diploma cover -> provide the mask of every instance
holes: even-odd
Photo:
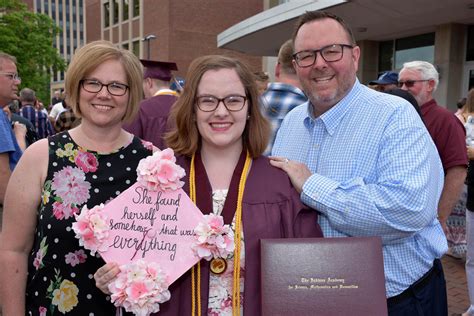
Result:
[[[362,315],[381,316],[387,314],[385,282],[381,239],[377,237],[348,237],[344,238],[312,238],[290,239],[261,239],[261,258],[262,314],[267,316],[286,315],[306,315],[341,316],[348,315],[353,316]]]

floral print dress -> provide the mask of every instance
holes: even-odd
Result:
[[[233,281],[234,258],[231,254],[227,259],[227,267],[224,273],[217,275],[210,272],[209,287],[208,316],[232,316],[232,303]],[[243,298],[244,288],[245,266],[245,256],[244,237],[242,232],[241,248],[240,269],[240,306],[241,316],[243,313]],[[212,195],[213,205],[213,213],[220,216],[224,207],[225,200],[227,196],[228,190],[215,190]],[[234,218],[231,227],[235,233],[235,216]]]
[[[89,252],[80,247],[71,226],[74,221],[74,214],[79,213],[84,204],[90,208],[96,205],[110,201],[133,184],[136,180],[136,168],[139,161],[152,153],[153,145],[134,137],[129,144],[111,153],[97,153],[80,147],[73,141],[67,131],[48,138],[49,146],[49,157],[48,174],[43,187],[42,202],[38,210],[34,244],[28,260],[28,274],[26,292],[26,315],[114,315],[116,311],[108,296],[102,293],[95,285],[93,275],[105,262],[98,256],[91,256]]]

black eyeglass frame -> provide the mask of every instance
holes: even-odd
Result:
[[[221,102],[222,102],[226,109],[231,112],[238,112],[242,110],[245,105],[248,98],[247,96],[237,95],[229,95],[223,98],[218,98],[214,96],[210,95],[201,95],[203,96],[198,96],[194,99],[196,99],[196,104],[199,109],[204,112],[212,112],[216,110]],[[211,98],[217,101],[216,105],[215,106],[212,110],[205,110],[200,107],[200,100],[203,98]],[[243,98],[242,106],[238,109],[230,109],[226,103],[226,99],[229,100],[229,98],[233,98],[231,97],[236,97]]]
[[[130,88],[128,85],[121,83],[117,82],[113,82],[106,84],[103,83],[98,80],[92,79],[83,79],[79,82],[84,90],[90,93],[98,93],[103,90],[104,85],[106,88],[108,93],[113,96],[121,96],[125,95]],[[84,85],[86,81],[92,82],[100,84],[100,89],[96,91],[92,91],[87,89]],[[125,88],[124,93],[122,94],[117,94],[110,91],[109,86],[113,86],[111,85],[115,85],[124,86]]]
[[[305,50],[297,52],[294,54],[292,56],[298,66],[298,67],[305,68],[313,66],[317,59],[318,52],[325,62],[336,62],[342,59],[344,55],[344,47],[353,49],[355,46],[347,44],[332,44],[322,47],[321,49],[315,50]],[[340,55],[337,59],[329,60],[328,61],[326,57],[324,57],[323,52],[324,51],[330,48],[336,47],[339,46],[341,50]],[[312,53],[313,55],[313,60],[311,64],[306,65],[302,66],[299,62],[301,61],[298,57],[298,55],[302,53]]]
[[[398,81],[397,86],[402,89],[403,85],[406,85],[408,89],[409,88],[413,87],[416,82],[426,82],[434,79],[421,79],[419,80],[412,80]]]

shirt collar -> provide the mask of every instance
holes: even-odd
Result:
[[[277,90],[277,91],[281,90],[287,92],[285,91],[290,91],[296,94],[298,94],[302,96],[305,96],[304,92],[300,89],[297,87],[290,84],[288,84],[280,82],[272,82],[268,84],[267,90]]]
[[[313,121],[320,120],[322,121],[325,127],[328,134],[333,135],[339,124],[342,120],[351,107],[357,95],[361,93],[363,87],[360,83],[357,78],[355,82],[348,94],[341,100],[331,108],[320,116],[315,119],[312,105],[310,101],[307,102],[307,111],[306,116],[304,119],[304,123],[307,128],[311,126]]]
[[[432,109],[437,106],[435,99],[431,99],[431,100],[423,104],[420,108],[423,116],[425,116],[427,112],[428,112]]]

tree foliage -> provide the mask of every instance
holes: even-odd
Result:
[[[65,70],[65,62],[53,46],[53,42],[60,30],[49,16],[42,14],[29,11],[26,5],[18,0],[0,0],[0,50],[16,57],[17,61],[18,72],[22,79],[21,88],[26,87],[35,90],[39,99],[48,105],[50,98],[50,90],[51,70],[56,71]]]

